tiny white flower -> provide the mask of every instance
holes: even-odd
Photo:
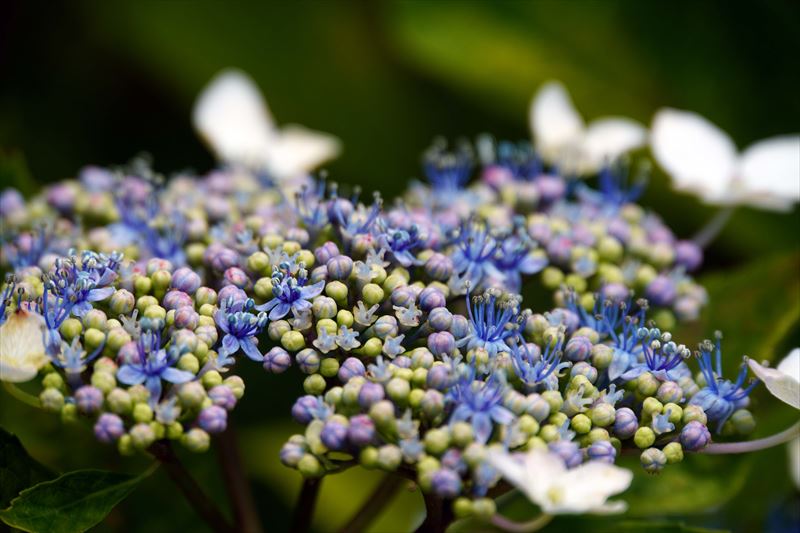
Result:
[[[800,199],[800,136],[792,135],[776,136],[753,144],[739,154],[733,140],[722,130],[698,114],[674,109],[663,109],[656,114],[651,129],[651,146],[654,157],[670,176],[676,189],[696,194],[707,203],[717,205],[748,205],[766,210],[787,211]]]
[[[752,359],[748,359],[749,366],[756,375],[764,384],[772,395],[795,408],[800,410],[800,348],[795,348],[780,362],[776,368],[772,368],[764,366]]]
[[[335,137],[298,126],[277,127],[262,95],[253,80],[242,71],[230,69],[218,74],[200,94],[193,110],[193,121],[195,128],[219,158],[224,162],[267,171],[277,179],[293,178],[303,174],[337,155],[340,150],[340,143]]]
[[[642,146],[646,143],[647,131],[645,127],[634,120],[623,117],[607,117],[594,120],[588,126],[575,108],[567,91],[560,82],[551,81],[544,84],[536,94],[530,106],[529,119],[536,149],[546,163],[558,165],[561,170],[568,173],[585,174],[596,173],[606,164],[626,153]]]
[[[21,309],[12,313],[0,328],[0,381],[13,382],[25,382],[35,378],[39,371],[47,362],[43,338],[44,320],[40,315]]]
[[[622,501],[607,502],[610,496],[623,492],[629,487],[633,476],[629,470],[599,461],[591,461],[569,470],[560,457],[550,452],[535,448],[523,456],[521,460],[506,452],[494,451],[489,454],[489,461],[501,474],[504,478],[521,491],[546,514],[618,513],[624,511],[628,505]]]

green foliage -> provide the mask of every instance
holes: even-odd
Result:
[[[56,476],[47,468],[36,461],[30,456],[22,445],[18,437],[0,427],[0,509],[5,509],[16,496],[23,490],[40,482],[51,479]]]
[[[28,532],[69,533],[85,531],[100,522],[112,509],[138,486],[143,477],[97,470],[81,470],[67,473],[53,480],[43,482],[22,491],[18,497],[12,501],[10,507],[0,512],[0,519],[8,525]]]

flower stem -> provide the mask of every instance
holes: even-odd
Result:
[[[716,238],[721,232],[731,217],[735,209],[735,206],[728,206],[718,211],[695,235],[692,240],[696,245],[703,249],[707,248]]]
[[[309,531],[322,480],[314,478],[305,478],[294,511],[290,528],[290,532],[295,533],[305,533]]]
[[[237,530],[232,527],[221,513],[214,503],[204,492],[175,454],[169,441],[163,440],[152,443],[148,450],[162,465],[171,479],[182,493],[195,512],[208,524],[211,529],[217,533],[233,533]]]
[[[261,533],[263,530],[253,497],[249,483],[243,471],[241,457],[239,451],[235,432],[232,424],[229,420],[227,429],[218,436],[218,455],[227,491],[234,514],[234,525],[237,531],[244,533]]]
[[[3,381],[3,387],[9,394],[18,400],[30,406],[38,409],[42,407],[41,402],[38,397],[32,395],[22,390],[12,383]]]
[[[381,512],[385,509],[385,505],[389,503],[403,483],[405,479],[392,473],[387,473],[375,489],[371,495],[367,498],[359,509],[341,530],[344,533],[355,533],[364,531]]]
[[[451,503],[433,495],[423,493],[424,500],[426,508],[426,518],[416,531],[416,533],[443,533],[452,521],[453,517]]]
[[[495,526],[505,531],[512,533],[529,533],[537,531],[545,527],[553,519],[553,515],[543,514],[532,520],[525,522],[517,522],[509,519],[499,514],[495,514],[491,519],[491,523]]]
[[[779,433],[758,440],[729,443],[713,443],[708,445],[701,453],[710,454],[729,454],[746,453],[765,449],[786,443],[800,436],[800,421],[789,428]]]

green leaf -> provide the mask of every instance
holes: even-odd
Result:
[[[85,531],[98,523],[122,500],[130,494],[147,474],[140,476],[134,476],[99,470],[81,470],[67,473],[51,481],[46,481],[24,490],[11,503],[9,508],[0,512],[0,519],[8,525],[28,532],[69,533]]]
[[[21,491],[38,483],[55,477],[54,473],[36,461],[29,455],[16,436],[0,427],[0,509],[5,509],[9,504]]]

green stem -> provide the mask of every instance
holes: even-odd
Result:
[[[553,515],[543,514],[532,520],[525,522],[517,522],[509,519],[499,514],[495,514],[491,519],[491,523],[502,530],[512,533],[529,533],[537,531],[548,525],[553,518]]]
[[[319,493],[320,487],[322,480],[315,478],[305,478],[294,511],[290,528],[290,532],[295,533],[305,533],[309,531]]]
[[[32,395],[20,389],[12,383],[3,381],[3,387],[7,392],[18,400],[30,406],[38,409],[42,408],[41,402],[38,397]]]
[[[707,248],[721,232],[731,217],[735,210],[735,206],[729,206],[720,209],[692,239],[694,243],[703,249]]]
[[[230,420],[227,429],[219,435],[217,442],[217,449],[223,476],[234,516],[234,525],[237,531],[244,533],[261,533],[263,530],[253,497],[249,482],[244,472],[234,429]]]
[[[796,438],[800,437],[800,421],[782,432],[761,439],[750,441],[727,443],[714,443],[710,444],[699,453],[707,454],[729,454],[746,453],[765,449],[786,443]]]

